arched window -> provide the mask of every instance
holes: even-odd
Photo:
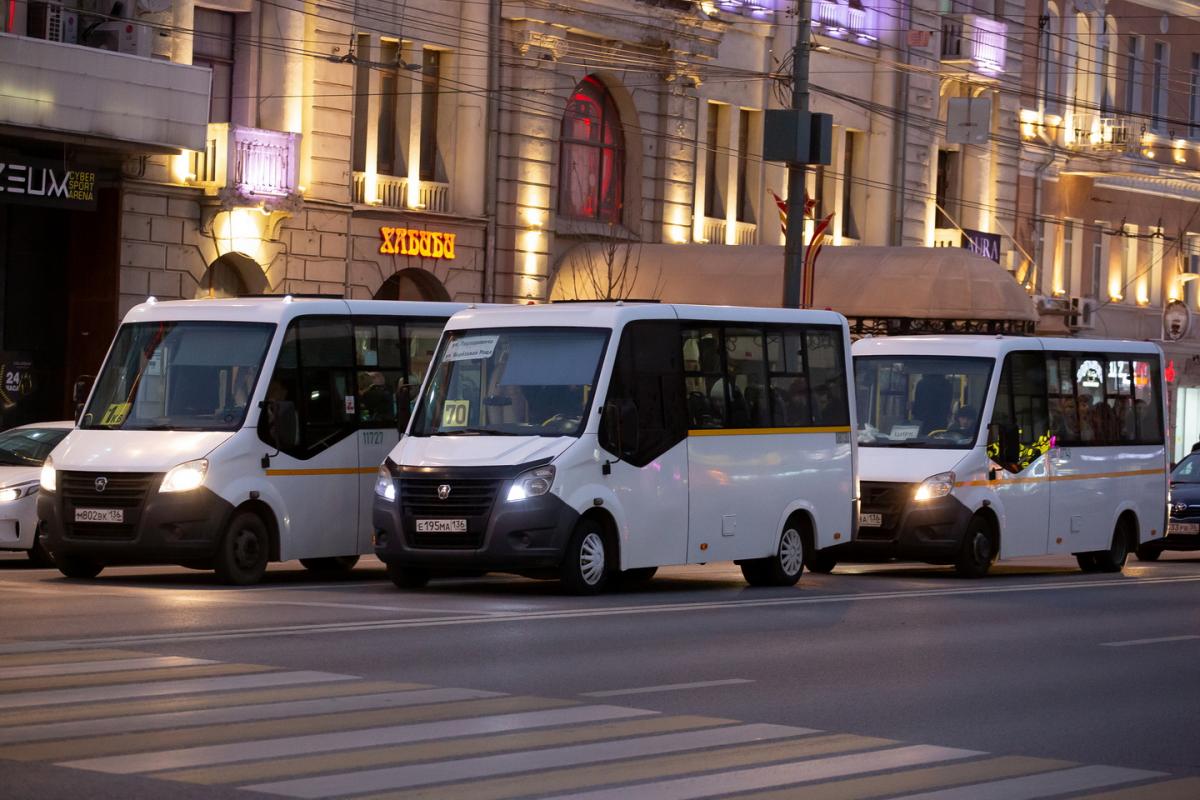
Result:
[[[559,212],[562,216],[616,224],[621,221],[624,190],[624,139],[618,111],[610,93],[596,77],[588,76],[571,93],[562,125],[559,195]]]
[[[1040,20],[1039,43],[1039,90],[1042,112],[1048,114],[1060,114],[1062,109],[1061,76],[1062,51],[1061,22],[1055,3],[1048,3],[1043,10],[1043,14]]]

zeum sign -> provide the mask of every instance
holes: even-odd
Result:
[[[92,210],[96,203],[96,173],[90,170],[68,169],[61,164],[25,159],[11,159],[0,157],[0,202],[18,203],[71,209]]]

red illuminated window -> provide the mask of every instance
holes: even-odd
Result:
[[[623,201],[624,143],[618,111],[610,94],[598,79],[588,76],[576,87],[569,100],[562,124],[559,199],[559,213],[568,217],[595,220],[606,223],[620,223]]]

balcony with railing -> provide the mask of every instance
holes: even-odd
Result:
[[[152,57],[142,45],[155,30],[131,23],[114,33],[112,49],[77,43],[78,16],[57,3],[33,2],[28,4],[28,36],[0,33],[0,126],[56,132],[137,145],[153,151],[197,150],[204,146],[208,118],[211,70]]]
[[[425,181],[418,182],[413,193],[409,193],[410,183],[407,178],[355,172],[353,176],[352,195],[353,202],[403,210],[421,210],[439,213],[451,213],[450,193],[450,187],[448,183]]]
[[[1004,72],[1008,39],[1006,23],[986,16],[974,14],[951,14],[943,16],[941,30],[941,63],[960,66],[983,76],[996,77]]]
[[[812,27],[815,32],[831,37],[855,42],[864,45],[874,45],[878,40],[873,11],[862,6],[853,6],[844,0],[840,3],[836,0],[815,0],[812,13]]]
[[[207,193],[220,196],[224,205],[277,207],[292,202],[298,197],[299,153],[300,134],[254,128],[226,123],[213,123],[208,126],[208,138],[204,149],[193,154],[192,183],[205,189]]]

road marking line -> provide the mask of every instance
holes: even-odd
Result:
[[[904,796],[894,800],[1031,800],[1090,789],[1099,788],[1165,776],[1160,772],[1099,765],[1080,767],[1030,776],[1000,780],[991,782]]]
[[[43,705],[54,705],[129,698],[171,695],[244,688],[258,688],[296,684],[355,680],[354,676],[340,675],[315,671],[297,671],[293,672],[275,672],[264,674],[245,674],[221,677],[184,680],[153,684],[129,684],[123,685],[64,689],[33,693],[3,698],[3,705],[7,708],[20,708]],[[262,672],[265,668],[258,668],[250,672]]]
[[[383,620],[266,627],[213,631],[137,635],[53,641],[32,641],[11,645],[0,645],[0,652],[39,652],[91,646],[230,640],[271,636],[299,636],[329,633],[372,632],[376,631],[486,624],[528,623],[536,621],[555,621],[597,617],[632,616],[770,607],[786,607],[876,601],[889,601],[935,597],[973,596],[1063,590],[1124,588],[1200,582],[1200,575],[1187,577],[1089,580],[1037,584],[890,592],[791,598],[765,598],[757,600],[727,600],[680,603],[485,614],[471,613],[461,617],[427,620]]]
[[[127,670],[190,666],[212,665],[218,663],[212,660],[172,656],[117,659],[20,666],[0,667],[0,679],[79,674],[94,674]]]
[[[896,744],[891,740],[842,734],[808,736],[796,739],[730,746],[721,748],[573,767],[451,784],[441,784],[410,790],[355,797],[355,800],[509,800],[528,796],[532,784],[539,794],[587,789],[619,782],[645,781],[776,761],[782,762],[804,757],[826,756],[883,747]]]
[[[624,800],[630,797],[653,797],[657,800],[687,800],[816,781],[891,769],[964,759],[984,754],[976,751],[925,745],[916,745],[874,751],[711,774],[687,777],[652,783],[644,783],[558,796],[553,800]]]
[[[804,800],[870,800],[874,798],[891,797],[898,793],[946,787],[1048,771],[1074,766],[1071,762],[1026,757],[1006,756],[986,760],[894,772],[869,777],[848,779],[806,786],[802,794]],[[794,800],[799,794],[794,787],[738,796],[738,800]]]
[[[1172,780],[1096,794],[1091,794],[1077,798],[1077,800],[1143,800],[1150,796],[1156,800],[1196,800],[1200,795],[1200,777],[1191,777],[1176,780]]]
[[[588,764],[625,759],[643,755],[653,755],[794,737],[815,733],[812,729],[766,724],[747,724],[721,728],[634,738],[598,743],[560,747],[506,754],[359,771],[244,786],[246,790],[300,798],[317,798],[403,788],[580,764]]]
[[[103,673],[58,675],[41,678],[17,678],[0,681],[0,704],[9,707],[13,705],[5,695],[24,692],[41,693],[79,687],[89,687],[99,689],[110,685],[114,687],[134,683],[139,685],[188,679],[272,671],[278,668],[263,665],[210,663],[203,666],[189,666],[147,670],[129,670]]]
[[[549,709],[581,705],[575,701],[523,696],[517,697],[500,696],[480,699],[289,718],[180,728],[144,733],[133,733],[97,739],[88,737],[5,747],[4,758],[19,760],[78,760],[147,752],[158,752],[252,740],[336,733],[347,730],[387,727],[487,715]]]
[[[121,650],[91,649],[80,649],[78,650],[64,650],[45,652],[31,652],[0,656],[0,667],[31,666],[36,665],[66,663],[74,661],[95,661],[153,656],[155,654]],[[12,642],[13,646],[19,646],[20,642]]]
[[[750,683],[755,681],[748,679],[733,678],[698,682],[671,684],[614,690],[609,690],[580,693],[580,696],[586,697],[601,698],[662,692],[703,688]]]
[[[154,773],[154,778],[210,785],[214,784],[260,782],[276,778],[289,778],[312,774],[417,762],[424,762],[561,745],[737,724],[735,720],[694,716],[652,717],[539,731],[451,739],[278,759],[218,767]]]
[[[326,682],[278,687],[242,689],[235,687],[233,691],[217,691],[195,696],[168,696],[157,698],[34,708],[8,713],[0,712],[0,726],[23,725],[120,717],[125,716],[228,707],[256,703],[284,703],[318,698],[335,697],[429,688],[421,684],[362,681],[343,675],[339,682]]]
[[[1200,640],[1200,635],[1179,635],[1173,636],[1122,641],[1110,642],[1105,642],[1100,646],[1113,647],[1118,647],[1137,646],[1151,644],[1166,643],[1183,641]]]
[[[244,761],[346,750],[385,744],[397,744],[470,735],[502,733],[509,731],[652,715],[658,712],[610,706],[575,706],[414,724],[259,740],[60,763],[59,765],[116,774],[126,774],[234,763]]]
[[[114,717],[82,721],[73,721],[0,728],[0,745],[131,733],[191,726],[256,721],[354,711],[375,710],[424,704],[496,697],[499,693],[476,690],[446,688],[321,698],[282,703],[269,703]]]

